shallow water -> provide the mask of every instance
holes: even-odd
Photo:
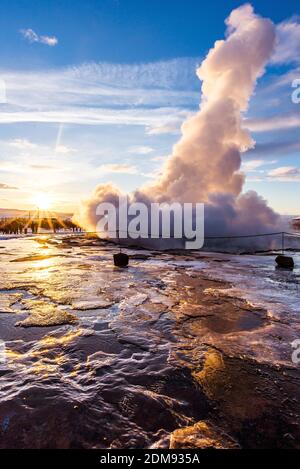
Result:
[[[298,368],[292,363],[290,342],[300,336],[297,306],[299,299],[299,269],[293,273],[275,271],[273,257],[233,256],[212,254],[184,255],[127,250],[132,257],[128,270],[115,268],[111,259],[116,247],[81,238],[56,238],[58,242],[42,237],[1,241],[0,318],[0,447],[70,448],[145,447],[179,447],[200,430],[204,433],[197,444],[204,445],[203,440],[215,447],[228,447],[236,445],[259,447],[267,443],[273,446],[294,447],[296,429]],[[256,427],[269,418],[265,439],[258,440]],[[280,418],[275,410],[283,395],[290,400]],[[280,392],[273,387],[276,380],[282,383]],[[253,401],[258,403],[257,413],[253,415]],[[188,427],[183,437],[179,429]],[[193,427],[199,422],[206,422],[204,426]],[[272,396],[264,394],[266,387]]]
[[[300,310],[299,306],[300,294],[300,253],[292,253],[295,263],[295,269],[292,271],[277,268],[274,259],[275,256],[230,256],[230,262],[223,263],[219,269],[215,262],[213,263],[213,276],[229,281],[233,285],[232,290],[233,293],[248,299],[255,304],[267,309],[272,314],[280,319],[287,315],[288,319],[296,322],[300,322]],[[228,259],[227,255],[218,255],[218,259]]]

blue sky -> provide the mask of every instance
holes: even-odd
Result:
[[[195,69],[215,41],[224,37],[225,29],[224,21],[232,9],[244,3],[239,1],[159,0],[29,1],[2,0],[0,24],[0,82],[2,93],[0,108],[0,207],[31,208],[35,192],[45,191],[52,195],[55,208],[68,211],[75,209],[78,201],[87,195],[100,182],[112,181],[127,191],[132,191],[155,176],[180,135],[180,124],[199,107],[201,84],[195,74]],[[270,18],[277,25],[278,45],[265,74],[259,82],[245,120],[256,142],[256,148],[243,155],[243,169],[247,176],[245,189],[254,189],[268,199],[271,206],[283,213],[299,214],[300,180],[299,141],[300,106],[291,102],[292,81],[300,78],[300,1],[271,2],[262,0],[251,2],[257,13]]]

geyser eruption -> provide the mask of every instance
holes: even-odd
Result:
[[[257,80],[264,72],[265,66],[273,51],[275,40],[275,28],[272,22],[255,14],[251,5],[247,4],[234,10],[226,21],[227,27],[226,39],[217,41],[197,71],[197,75],[202,82],[202,92],[200,110],[182,125],[182,135],[179,141],[175,144],[171,155],[163,168],[161,177],[149,185],[142,187],[131,196],[133,201],[194,203],[205,202],[205,234],[251,234],[272,230],[278,221],[278,216],[255,191],[242,194],[244,175],[240,172],[241,154],[255,145],[249,133],[243,126],[243,114],[246,110]],[[92,229],[96,224],[96,206],[101,202],[114,199],[118,193],[118,189],[107,184],[98,186],[91,198],[80,207],[79,219],[85,228]]]
[[[174,147],[173,152],[163,171],[162,178],[149,189],[150,195],[162,200],[201,201],[209,201],[211,194],[224,193],[238,196],[241,192],[244,180],[243,175],[238,173],[241,163],[240,153],[252,147],[254,143],[249,133],[242,126],[242,113],[247,109],[248,103],[255,86],[257,78],[263,74],[265,65],[273,50],[275,35],[273,24],[268,20],[261,18],[254,14],[250,4],[233,11],[227,20],[228,36],[226,40],[217,41],[197,71],[197,75],[202,81],[202,94],[200,111],[182,125],[182,137]]]

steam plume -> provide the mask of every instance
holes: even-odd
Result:
[[[132,196],[133,200],[157,202],[206,202],[206,234],[235,233],[253,233],[274,228],[279,218],[267,205],[265,201],[254,192],[242,194],[244,175],[240,172],[241,160],[241,153],[253,147],[254,143],[249,133],[242,125],[243,114],[246,110],[257,80],[264,72],[265,66],[273,51],[275,40],[275,29],[272,22],[255,14],[251,5],[247,4],[233,10],[226,22],[227,28],[226,40],[218,40],[196,72],[202,83],[202,94],[199,112],[182,124],[182,135],[179,141],[174,145],[172,153],[164,167],[160,178],[150,185],[143,187]],[[80,219],[85,227],[95,226],[95,208],[99,202],[113,198],[119,191],[115,188],[106,185],[97,187],[93,196],[81,208]]]

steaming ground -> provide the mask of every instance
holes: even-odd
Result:
[[[273,256],[240,256],[198,253],[161,253],[142,250],[126,250],[131,257],[129,269],[118,269],[113,266],[112,255],[117,251],[115,246],[82,236],[62,239],[30,238],[1,241],[1,263],[4,274],[0,282],[1,359],[0,368],[0,448],[61,448],[238,447],[299,447],[299,383],[299,369],[291,360],[291,342],[300,336],[299,313],[299,268],[292,272],[275,271]],[[300,257],[294,256],[298,267]]]
[[[251,5],[247,4],[234,10],[226,21],[227,28],[225,40],[218,40],[196,72],[202,83],[200,110],[182,125],[182,135],[179,141],[174,145],[172,153],[162,170],[159,178],[149,185],[140,188],[133,194],[129,196],[130,200],[147,203],[156,202],[205,203],[205,225],[206,235],[231,234],[253,234],[274,231],[278,231],[279,217],[258,194],[252,191],[243,194],[244,176],[241,172],[241,154],[256,145],[249,133],[243,126],[243,119],[258,78],[263,75],[265,67],[273,52],[275,41],[275,28],[271,21],[255,14]],[[89,231],[95,231],[97,223],[96,208],[100,202],[110,202],[118,205],[119,189],[109,184],[102,184],[97,187],[89,199],[82,203],[77,219],[82,226]]]

